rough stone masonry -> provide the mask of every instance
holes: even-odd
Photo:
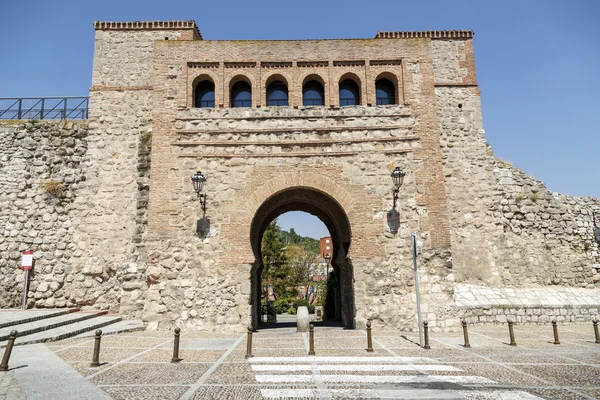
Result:
[[[600,199],[571,197],[548,191],[543,184],[497,158],[485,140],[471,31],[379,32],[374,39],[274,41],[204,41],[194,21],[157,21],[149,22],[97,22],[88,121],[0,122],[0,307],[19,307],[22,287],[21,251],[35,251],[35,273],[28,292],[28,308],[77,306],[117,311],[127,318],[141,318],[151,326],[240,331],[259,320],[262,264],[259,243],[267,223],[282,213],[294,210],[310,212],[326,223],[334,242],[335,316],[346,327],[363,326],[369,317],[378,324],[407,330],[416,328],[416,299],[412,271],[411,232],[418,232],[422,308],[432,329],[454,330],[460,317],[482,322],[503,322],[508,318],[542,323],[548,314],[569,321],[594,318],[600,311],[600,236],[593,218],[600,224]],[[399,230],[391,229],[387,216],[394,206],[390,173],[398,165],[407,173],[395,207],[399,214]],[[199,169],[207,176],[205,215],[192,187],[190,176]],[[272,84],[285,89],[287,105],[269,105]],[[339,87],[349,82],[357,90],[353,105],[345,105]],[[309,87],[318,89],[321,105],[305,105]],[[378,88],[384,80],[394,88],[382,104]],[[199,91],[209,87],[213,103],[195,102]],[[251,99],[242,107],[235,107],[240,86]]]

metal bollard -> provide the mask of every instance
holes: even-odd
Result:
[[[8,341],[4,353],[2,360],[0,364],[0,371],[8,371],[8,364],[9,360],[14,344],[14,342],[18,334],[17,330],[12,330],[9,335]]]
[[[463,330],[464,339],[464,343],[463,347],[466,348],[471,348],[469,341],[468,334],[467,321],[463,319],[461,322]]]
[[[509,320],[508,319],[508,323],[510,340],[509,346],[515,346],[517,345],[515,341],[514,333],[513,328],[513,321]]]
[[[557,322],[556,320],[553,320],[552,323],[554,337],[554,341],[553,344],[560,344],[558,333]]]
[[[600,335],[598,327],[598,320],[593,320],[593,324],[595,336],[595,343],[600,344]]]
[[[171,361],[171,363],[177,363],[183,360],[179,357],[180,336],[180,328],[175,328],[174,333],[174,338],[173,355]]]
[[[371,329],[372,321],[370,318],[367,322],[366,328],[367,332],[367,343],[368,347],[366,351],[369,352],[374,352],[372,345],[372,334]]]
[[[96,367],[100,366],[99,358],[100,348],[101,342],[102,330],[98,329],[95,333],[95,339],[92,364],[91,362],[90,367]]]
[[[309,326],[309,350],[308,355],[315,355],[314,344],[314,326],[315,325],[311,324]]]
[[[428,326],[428,322],[426,321],[423,322],[424,334],[424,344],[423,348],[426,349],[430,349],[429,341]]]
[[[251,325],[248,326],[247,335],[247,352],[245,356],[245,358],[249,358],[253,357],[252,352],[252,342],[253,326]]]

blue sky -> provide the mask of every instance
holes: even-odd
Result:
[[[205,39],[286,39],[374,37],[378,30],[438,30],[470,29],[476,32],[474,41],[477,72],[482,97],[484,125],[487,138],[496,155],[546,183],[549,189],[573,195],[600,197],[600,139],[599,118],[600,72],[600,1],[526,1],[431,0],[427,1],[258,1],[186,1],[168,2],[152,0],[140,1],[55,1],[30,0],[26,2],[6,1],[0,14],[0,34],[3,40],[0,56],[0,97],[87,95],[91,82],[94,31],[91,24],[95,20],[195,20]],[[292,220],[299,234],[318,237],[314,223],[296,213]]]

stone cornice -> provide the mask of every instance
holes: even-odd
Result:
[[[184,20],[175,20],[173,21],[132,21],[120,22],[94,21],[94,29],[97,30],[178,30],[193,29],[200,40],[202,40],[202,37],[198,28],[194,20],[182,21]]]
[[[474,37],[474,32],[470,30],[455,30],[453,31],[379,31],[375,37],[377,39],[394,39],[417,38],[446,39],[470,39]]]

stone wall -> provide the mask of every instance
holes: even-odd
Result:
[[[476,88],[462,87],[437,87],[436,94],[444,169],[452,227],[453,263],[458,281],[485,283],[494,286],[536,287],[554,285],[596,288],[600,286],[600,245],[594,237],[594,225],[592,213],[600,214],[600,199],[573,197],[551,192],[539,181],[527,175],[507,162],[495,158],[485,139],[482,123],[479,94]]]
[[[0,125],[0,216],[2,231],[0,237],[0,307],[20,307],[24,274],[20,267],[22,250],[34,250],[35,263],[26,306],[38,308],[74,306],[77,300],[70,288],[76,281],[83,278],[83,288],[97,285],[82,276],[74,276],[72,262],[85,251],[86,243],[79,243],[73,240],[77,224],[81,221],[81,210],[76,203],[82,187],[86,184],[88,137],[87,123],[83,121],[63,122],[14,122],[2,121]],[[84,290],[80,297],[90,299],[88,291]],[[98,275],[98,279],[104,280],[110,277]]]

